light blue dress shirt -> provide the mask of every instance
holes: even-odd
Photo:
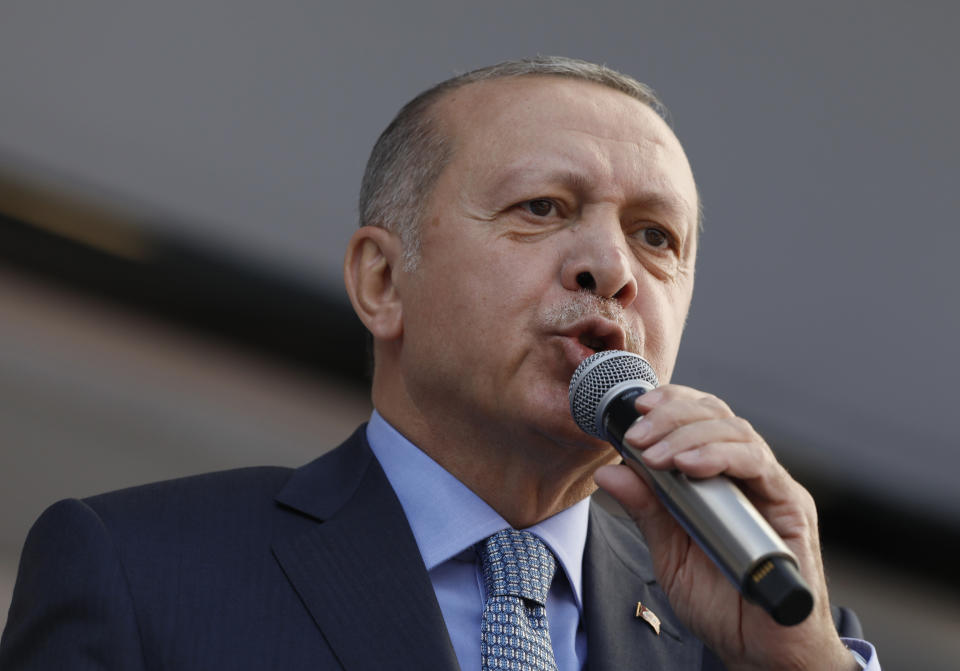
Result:
[[[480,624],[486,597],[475,545],[489,536],[510,526],[496,511],[397,431],[375,411],[367,427],[367,438],[402,506],[430,577],[462,671],[481,671]],[[589,500],[584,500],[528,529],[543,540],[555,555],[562,570],[557,572],[548,595],[546,607],[551,639],[559,671],[580,671],[586,659],[586,635],[581,625],[582,597],[582,560],[588,524]]]
[[[510,526],[498,513],[441,466],[408,440],[374,410],[367,428],[368,442],[401,504],[426,567],[462,671],[481,671],[480,626],[486,595],[475,545],[489,536]],[[528,529],[542,539],[555,555],[562,570],[556,573],[546,604],[548,623],[558,671],[581,671],[586,661],[586,633],[581,623],[582,607],[582,561],[588,525],[589,499],[584,500]],[[880,671],[872,645],[858,640],[846,640],[846,645],[867,659],[867,671]]]

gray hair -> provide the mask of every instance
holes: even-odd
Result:
[[[370,155],[362,182],[359,200],[359,224],[378,226],[400,235],[403,252],[403,268],[413,270],[420,259],[420,225],[424,206],[436,181],[452,157],[452,141],[441,132],[431,110],[434,104],[447,93],[472,83],[507,77],[530,76],[561,76],[596,83],[624,93],[642,102],[667,121],[667,110],[650,87],[628,76],[602,65],[563,57],[539,57],[531,59],[512,60],[468,72],[444,81],[425,91],[404,106],[378,139]]]

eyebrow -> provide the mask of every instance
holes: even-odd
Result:
[[[589,189],[591,182],[585,175],[579,172],[567,169],[558,169],[545,172],[537,172],[536,181],[551,184],[561,184],[576,191],[585,191]],[[507,169],[496,181],[491,187],[491,191],[495,192],[500,190],[512,183],[521,180],[529,174],[539,170],[537,167],[528,165],[518,165]]]
[[[683,198],[676,195],[667,195],[660,193],[645,193],[636,201],[646,208],[672,213],[675,212],[686,218],[691,218],[691,209]],[[696,225],[697,217],[692,217]]]

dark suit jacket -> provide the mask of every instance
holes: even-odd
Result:
[[[27,537],[6,629],[0,647],[0,669],[120,669],[125,670],[298,669],[457,669],[457,663],[429,578],[398,500],[368,446],[362,428],[337,449],[299,469],[253,468],[191,477],[53,505],[41,517]],[[701,670],[721,668],[711,654],[678,623],[653,576],[648,552],[634,526],[592,505],[584,563],[584,605],[591,670],[654,669]],[[660,637],[633,615],[640,600],[664,621]],[[846,635],[860,635],[855,618],[843,616],[839,624]]]

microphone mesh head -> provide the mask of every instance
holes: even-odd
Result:
[[[602,429],[596,425],[596,418],[599,405],[605,393],[621,382],[632,380],[642,380],[655,387],[658,383],[657,376],[648,362],[636,354],[619,350],[607,350],[591,355],[580,364],[572,376],[568,393],[571,412],[576,423],[586,433],[593,436],[603,438]]]

